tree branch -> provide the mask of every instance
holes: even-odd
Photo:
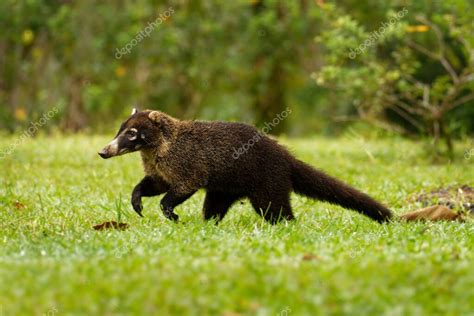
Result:
[[[419,131],[423,131],[424,130],[423,126],[412,117],[401,109],[396,106],[398,105],[394,104],[392,105],[394,106],[390,106],[394,111],[402,117]]]
[[[453,79],[454,82],[457,83],[459,82],[459,77],[452,66],[447,59],[445,55],[446,47],[444,39],[443,34],[437,25],[433,23],[426,18],[422,16],[421,15],[418,19],[429,26],[433,29],[437,38],[440,51],[439,57],[441,63],[445,69],[446,69]]]
[[[449,108],[451,109],[458,106],[463,104],[472,100],[474,100],[474,93],[472,93],[467,95],[466,95],[460,98],[455,102],[453,102],[451,107]]]
[[[414,42],[415,41],[408,40],[407,42],[408,46],[431,58],[436,60],[440,60],[440,56],[438,54],[434,53],[422,46]]]

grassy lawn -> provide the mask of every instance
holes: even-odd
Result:
[[[88,315],[92,314],[109,315],[187,314],[196,315],[311,315],[342,314],[365,315],[474,315],[474,223],[397,223],[379,225],[354,212],[294,195],[292,201],[298,221],[271,226],[256,215],[247,201],[235,205],[220,226],[202,222],[201,210],[204,194],[200,192],[176,209],[182,222],[176,225],[164,219],[159,210],[159,198],[144,199],[144,219],[135,216],[128,201],[132,188],[143,177],[139,156],[135,154],[104,161],[95,154],[111,137],[72,136],[28,140],[0,163],[0,315]],[[420,143],[394,139],[366,141],[348,138],[334,140],[315,138],[296,140],[282,140],[296,156],[348,182],[387,204],[398,214],[420,207],[406,198],[411,194],[453,184],[473,184],[474,157],[468,160],[462,158],[463,145],[459,145],[456,162],[439,165],[430,164]],[[93,231],[92,225],[118,219],[131,225],[126,231]],[[1,137],[0,149],[8,146],[15,138]]]

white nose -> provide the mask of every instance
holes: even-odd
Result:
[[[110,158],[117,155],[118,153],[118,141],[119,140],[115,139],[113,141],[106,146],[98,153],[101,157],[105,159]]]

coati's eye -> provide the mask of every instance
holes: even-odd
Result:
[[[127,135],[128,135],[130,139],[135,139],[137,136],[137,130],[135,129],[131,129],[127,131]]]

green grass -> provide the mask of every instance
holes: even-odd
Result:
[[[474,315],[474,223],[397,223],[379,225],[354,212],[297,196],[291,197],[298,221],[272,226],[263,222],[254,212],[247,201],[236,204],[218,227],[201,219],[202,191],[176,209],[182,223],[175,224],[165,220],[159,210],[159,198],[145,199],[143,220],[134,214],[128,201],[132,188],[143,177],[138,154],[103,161],[95,154],[109,139],[105,137],[73,136],[28,140],[0,163],[0,315],[46,314],[51,315],[146,315],[150,314],[233,315],[324,315],[329,314],[378,315]],[[410,194],[454,184],[473,184],[473,159],[462,159],[462,146],[458,146],[457,161],[440,165],[430,164],[421,144],[397,139],[369,140],[346,138],[335,140],[317,138],[300,140],[283,140],[295,155],[367,192],[389,205],[398,214],[421,206],[407,200]],[[91,227],[104,221],[117,220],[118,216],[131,227],[124,231],[94,231]],[[3,136],[0,141],[0,149],[9,146],[16,138]]]

